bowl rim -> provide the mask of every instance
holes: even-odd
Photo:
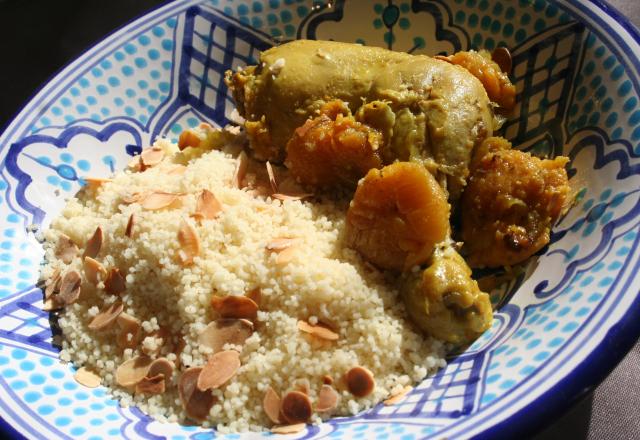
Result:
[[[551,426],[601,383],[618,365],[640,339],[640,320],[634,319],[636,314],[640,314],[640,289],[635,293],[635,298],[624,314],[609,330],[603,338],[579,364],[547,390],[529,403],[495,424],[485,425],[480,432],[471,435],[476,438],[512,438],[520,434],[533,435]],[[32,110],[38,108],[39,100],[44,99],[56,82],[61,81],[77,67],[93,56],[105,46],[112,44],[136,22],[144,18],[167,13],[172,9],[185,10],[187,5],[198,5],[203,0],[165,0],[154,6],[146,9],[107,33],[98,40],[88,44],[86,48],[52,73],[38,86],[24,102],[0,127],[0,139],[11,136],[19,124],[18,120],[22,118]],[[607,17],[613,19],[633,40],[636,44],[640,45],[640,28],[636,27],[621,11],[606,0],[588,0],[594,6]],[[598,21],[604,32],[610,36],[623,37],[620,32],[608,25],[579,0],[566,0],[566,2]],[[12,425],[0,415],[0,431],[12,438],[28,438]],[[640,54],[632,58],[636,71],[640,76]],[[636,273],[640,271],[640,258],[633,268]],[[548,420],[544,426],[540,424],[540,420]],[[546,0],[552,3],[563,3],[556,0]],[[6,406],[3,401],[0,406]]]

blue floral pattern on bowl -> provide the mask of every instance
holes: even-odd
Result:
[[[357,416],[337,419],[305,430],[295,438],[438,438],[514,432],[561,405],[606,373],[623,353],[610,348],[629,345],[640,332],[632,317],[639,309],[637,273],[640,214],[640,50],[638,33],[599,2],[464,0],[313,1],[271,0],[257,1],[187,0],[171,3],[143,17],[103,41],[65,69],[34,98],[0,137],[0,415],[18,432],[30,438],[139,438],[204,439],[220,436],[215,431],[156,422],[134,408],[120,408],[104,388],[82,389],[73,379],[73,367],[58,362],[49,314],[40,310],[42,294],[36,284],[42,251],[34,229],[45,227],[83,183],[83,176],[105,176],[124,167],[130,157],[160,135],[175,139],[182,130],[204,121],[220,126],[226,123],[234,105],[223,83],[224,70],[256,62],[260,51],[280,42],[298,38],[334,39],[428,54],[504,46],[511,48],[514,65],[512,78],[518,89],[516,116],[505,124],[504,134],[520,148],[542,155],[567,154],[570,158],[569,173],[579,190],[578,202],[557,224],[550,244],[516,281],[492,296],[500,304],[492,328],[463,353],[451,358],[446,368],[419,384],[403,402],[392,406],[378,406]],[[237,433],[224,438],[244,438]]]

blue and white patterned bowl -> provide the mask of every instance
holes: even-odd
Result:
[[[357,2],[188,0],[171,3],[140,18],[95,46],[48,83],[13,121],[0,138],[0,412],[8,432],[32,438],[213,438],[216,432],[155,422],[134,408],[121,409],[103,388],[85,390],[74,382],[72,367],[58,363],[47,312],[40,311],[42,292],[35,287],[42,250],[30,226],[45,227],[81,185],[80,175],[100,176],[125,167],[129,157],[158,136],[172,137],[202,120],[224,125],[233,107],[222,80],[225,69],[254,62],[259,52],[282,40],[298,38],[337,39],[426,54],[503,45],[512,49],[518,97],[517,117],[506,124],[504,134],[518,146],[544,155],[563,153],[571,157],[570,176],[583,187],[580,202],[556,225],[550,246],[530,264],[527,272],[503,294],[493,327],[438,374],[422,382],[401,405],[377,407],[355,417],[336,419],[298,434],[299,438],[425,438],[513,435],[541,424],[598,382],[615,366],[640,333],[639,260],[640,189],[640,33],[602,1],[400,0]]]

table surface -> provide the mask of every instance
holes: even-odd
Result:
[[[0,70],[0,85],[3,91],[0,101],[0,127],[4,126],[38,88],[55,72],[113,30],[135,17],[156,6],[166,2],[159,0],[67,0],[61,4],[47,1],[0,0],[0,14],[3,24],[0,28],[0,54],[6,60]],[[596,390],[555,422],[534,436],[535,440],[566,439],[634,439],[640,437],[640,422],[635,413],[640,406],[640,343],[628,355]],[[640,0],[609,0],[610,4],[617,8],[636,25],[640,28]],[[24,42],[18,48],[13,43],[18,40]],[[37,57],[27,55],[32,51],[37,51]]]

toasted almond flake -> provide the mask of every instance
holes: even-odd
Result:
[[[198,379],[203,369],[202,367],[193,367],[186,370],[180,378],[178,385],[180,399],[188,417],[201,422],[207,418],[210,410],[216,400],[210,391],[200,391],[197,386]]]
[[[57,296],[57,300],[59,300],[62,304],[67,305],[74,303],[78,298],[80,294],[81,288],[81,276],[77,271],[73,270],[67,272],[63,277],[60,286],[60,290]]]
[[[157,165],[162,162],[165,154],[161,147],[152,147],[143,150],[140,156],[140,160],[145,167],[151,167]]]
[[[293,434],[298,433],[305,429],[306,425],[305,423],[297,423],[299,424],[284,425],[276,426],[271,428],[270,432],[277,434],[282,434],[284,435],[289,434]]]
[[[180,194],[169,193],[167,192],[157,191],[149,194],[141,200],[141,205],[144,209],[151,210],[157,210],[162,209],[168,207],[174,203],[175,201],[179,199]]]
[[[261,292],[261,288],[257,287],[247,292],[245,296],[253,301],[259,306],[261,302],[261,296],[262,298]]]
[[[256,303],[248,297],[242,296],[235,296],[234,295],[222,297],[216,296],[212,297],[211,303],[214,310],[217,311],[222,318],[228,318],[247,319],[251,321],[255,320],[257,316],[258,307]]]
[[[52,297],[45,299],[42,308],[43,311],[52,311],[61,309],[64,306],[57,300],[56,296],[52,296]]]
[[[65,264],[70,264],[78,253],[79,250],[77,245],[65,234],[60,234],[56,247],[54,252],[56,257],[60,258]]]
[[[316,410],[319,412],[323,412],[330,411],[336,408],[338,403],[339,396],[336,390],[330,385],[324,384],[321,389],[318,395],[318,400],[316,404]]]
[[[364,397],[372,393],[376,384],[372,373],[367,369],[361,366],[357,366],[350,369],[345,376],[345,380],[349,391],[356,397]]]
[[[322,339],[333,341],[337,340],[339,337],[339,335],[328,328],[324,326],[320,325],[312,325],[304,321],[300,320],[297,324],[298,329],[303,332],[307,333]]]
[[[201,391],[218,388],[230,380],[237,372],[241,365],[238,351],[232,350],[227,350],[216,353],[209,358],[207,363],[203,368],[197,382],[197,388]]]
[[[85,246],[85,251],[84,249],[83,257],[88,257],[94,258],[97,256],[101,249],[103,241],[103,233],[102,229],[99,225],[94,232],[94,234],[90,237]]]
[[[141,325],[138,319],[124,312],[123,312],[118,315],[116,321],[120,329],[120,331],[116,337],[116,341],[119,346],[125,348],[133,348],[137,345],[141,335]]]
[[[171,175],[182,175],[186,172],[187,168],[186,166],[179,164],[177,164],[169,169],[166,173],[166,174]]]
[[[198,148],[201,142],[201,139],[196,133],[193,129],[187,129],[182,132],[179,137],[178,142],[178,146],[181,151],[188,147]]]
[[[93,330],[99,330],[105,328],[114,322],[123,310],[123,306],[122,302],[118,300],[103,310],[100,311],[92,320],[89,324],[88,327]]]
[[[198,341],[200,345],[208,347],[215,353],[220,352],[225,344],[229,344],[241,346],[251,335],[253,331],[253,323],[245,319],[221,318],[208,324],[203,331],[199,334]]]
[[[266,168],[272,193],[277,193],[278,191],[278,187],[274,172],[272,166],[268,160],[266,163]]]
[[[323,384],[328,385],[332,385],[334,381],[334,379],[329,375],[324,375],[322,378]]]
[[[263,408],[267,416],[272,422],[276,424],[281,423],[280,416],[281,401],[280,397],[274,389],[270,385],[267,390],[263,399]]]
[[[512,57],[510,51],[505,46],[500,46],[495,49],[492,53],[491,57],[494,62],[499,66],[500,70],[508,75],[511,73],[512,67]]]
[[[163,375],[165,382],[165,388],[168,388],[170,385],[174,369],[174,364],[170,361],[165,358],[159,358],[154,360],[150,366],[147,377],[153,377],[157,375]]]
[[[96,189],[105,183],[108,183],[113,181],[114,180],[109,178],[89,177],[83,177],[82,179],[86,184],[88,186],[92,188],[92,189]]]
[[[137,384],[146,376],[152,361],[150,357],[143,355],[141,356],[137,356],[125,362],[118,367],[116,371],[116,381],[120,386],[127,387],[135,386]]]
[[[304,378],[300,379],[298,379],[294,382],[293,386],[294,390],[301,392],[304,394],[309,395],[310,393],[310,383],[308,379]]]
[[[286,194],[280,193],[274,193],[270,195],[272,198],[284,201],[291,201],[302,200],[309,197],[311,197],[315,194],[307,193]]]
[[[200,253],[200,243],[198,235],[193,227],[183,219],[181,222],[178,232],[178,240],[181,246],[181,248],[178,253],[179,258],[183,266],[189,265],[193,263],[195,257],[197,257]]]
[[[307,421],[312,416],[312,407],[310,399],[306,394],[298,391],[290,391],[282,397],[281,409],[282,415],[286,422],[290,424],[302,423]]]
[[[297,243],[298,239],[294,238],[275,238],[268,243],[265,247],[268,250],[279,252],[284,250],[288,248]]]
[[[138,394],[155,395],[164,393],[166,389],[166,385],[165,378],[163,374],[159,374],[149,377],[144,377],[136,384],[135,389],[135,393]]]
[[[239,189],[243,188],[242,183],[246,175],[247,170],[248,166],[248,156],[243,150],[238,156],[235,170],[232,179],[232,186],[233,186]]]
[[[276,258],[276,265],[281,266],[285,265],[291,261],[297,251],[297,247],[295,246],[291,246],[278,253],[278,254]]]
[[[204,189],[199,196],[196,203],[196,214],[200,215],[204,219],[215,219],[222,210],[222,205],[211,191]]]
[[[393,394],[387,399],[383,401],[383,404],[387,406],[393,405],[401,401],[412,391],[413,387],[409,385],[406,385],[402,390],[397,393]]]
[[[112,268],[109,272],[106,278],[104,283],[106,291],[111,294],[120,294],[126,290],[126,281],[118,268]]]
[[[146,194],[141,192],[136,192],[128,194],[122,196],[122,201],[127,204],[132,204],[137,202],[146,197]]]
[[[88,256],[84,257],[84,261],[83,266],[86,279],[92,284],[96,285],[107,278],[107,272],[101,263],[92,258]]]
[[[133,234],[133,229],[135,225],[136,219],[135,215],[136,214],[132,213],[129,218],[126,227],[125,232],[125,236],[131,238]]]
[[[59,292],[60,285],[62,278],[60,271],[60,269],[55,269],[52,275],[49,279],[45,281],[45,289],[44,291],[45,299],[49,299],[55,293]]]
[[[101,377],[89,370],[85,367],[82,367],[75,372],[74,378],[78,383],[86,387],[90,388],[94,388],[98,387],[101,383]]]

